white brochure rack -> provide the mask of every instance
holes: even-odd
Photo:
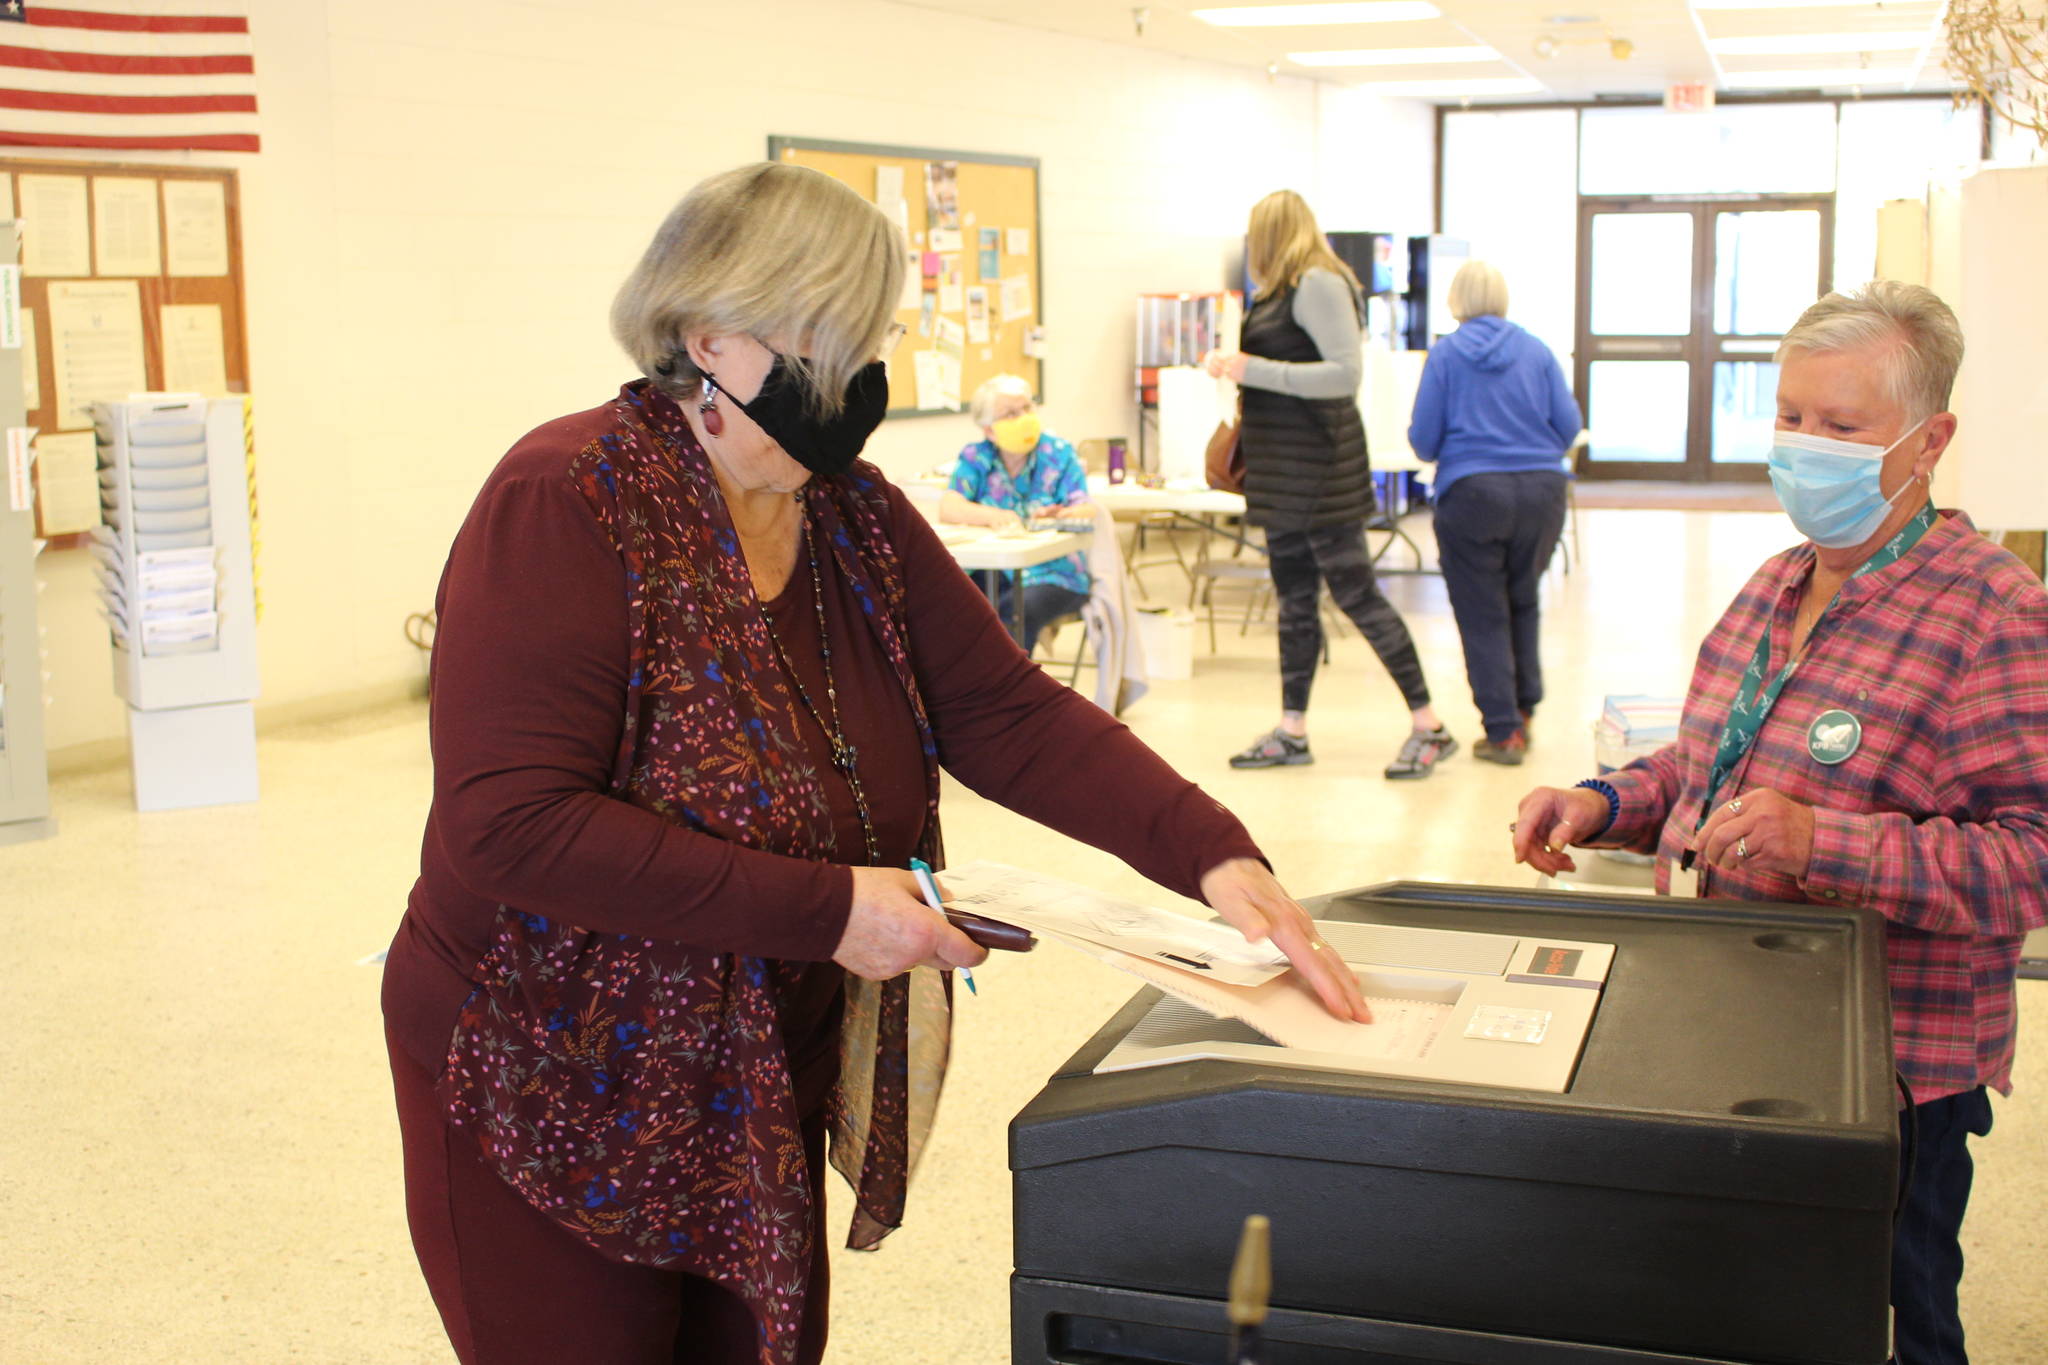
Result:
[[[253,707],[258,681],[251,547],[241,398],[210,400],[194,395],[150,394],[95,406],[103,525],[93,533],[103,601],[112,637],[115,691],[128,703],[136,803],[144,811],[255,801],[258,793]]]
[[[26,465],[16,470],[0,468],[0,845],[44,837],[57,832],[50,808],[44,735],[42,657],[36,607],[34,512],[28,497]],[[22,349],[0,346],[0,431],[23,431],[26,419],[23,402]],[[0,263],[18,260],[15,223],[0,220]],[[25,444],[26,432],[14,440]]]

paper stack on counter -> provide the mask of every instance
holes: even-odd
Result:
[[[1269,943],[1249,943],[1235,928],[1111,896],[1059,879],[985,860],[949,868],[938,874],[948,906],[1023,927],[1082,951],[1213,1014],[1238,1019],[1285,1047],[1380,1057],[1399,1045],[1395,1035],[1414,1028],[1399,1007],[1413,1002],[1374,1001],[1375,1023],[1360,1024],[1332,1018],[1280,951]]]
[[[1641,695],[1611,695],[1605,698],[1601,718],[1594,724],[1595,756],[1599,771],[1606,772],[1653,753],[1677,739],[1683,707],[1682,699]]]

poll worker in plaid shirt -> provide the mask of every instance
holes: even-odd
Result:
[[[1934,512],[1927,483],[1958,425],[1946,406],[1964,346],[1953,312],[1925,288],[1882,281],[1814,303],[1782,341],[1771,477],[1782,503],[1807,542],[1767,560],[1702,644],[1675,744],[1575,789],[1537,788],[1521,801],[1513,829],[1516,858],[1548,874],[1574,868],[1566,846],[1618,846],[1658,853],[1657,888],[1665,893],[1870,907],[1886,918],[1897,1066],[1912,1091],[1901,1132],[1914,1132],[1910,1195],[1894,1236],[1892,1296],[1896,1360],[1905,1365],[1966,1360],[1956,1297],[1963,1263],[1957,1239],[1972,1179],[1966,1136],[1990,1131],[1989,1087],[2009,1094],[2015,1035],[2015,974],[2024,934],[2048,922],[2048,593],[2017,559],[1980,535],[1961,511]]]

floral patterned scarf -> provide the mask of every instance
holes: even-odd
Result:
[[[452,1122],[478,1136],[486,1163],[538,1209],[611,1258],[714,1278],[747,1300],[761,1326],[763,1365],[794,1358],[812,1255],[811,1189],[776,1002],[803,967],[661,940],[601,934],[501,907],[495,939],[457,1022],[440,1090]],[[628,385],[614,404],[618,424],[577,456],[570,473],[626,567],[630,648],[628,707],[609,792],[688,828],[789,856],[822,859],[831,845],[830,814],[799,728],[794,700],[708,459],[673,401],[642,382]],[[922,968],[882,984],[848,976],[840,1080],[831,1105],[832,1161],[857,1192],[850,1246],[871,1248],[901,1221],[907,1182],[929,1126],[947,1056],[950,1016],[944,984]],[[845,476],[812,480],[803,497],[816,542],[827,547],[912,705],[927,770],[927,814],[920,856],[938,864],[937,752],[908,656],[901,568],[888,537],[879,473],[859,464]]]

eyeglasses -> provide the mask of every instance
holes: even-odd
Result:
[[[877,354],[877,359],[886,360],[890,358],[907,333],[907,326],[900,322],[892,322],[885,333],[883,342]]]

